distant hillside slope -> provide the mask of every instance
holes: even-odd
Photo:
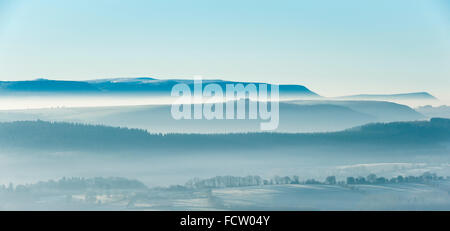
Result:
[[[171,105],[162,105],[158,106],[130,106],[83,108],[64,108],[6,111],[0,111],[0,121],[9,122],[20,120],[36,120],[74,122],[145,129],[151,132],[172,133],[225,133],[248,132],[260,132],[260,127],[261,120],[176,120],[171,117]],[[369,123],[380,122],[407,121],[423,120],[427,118],[407,106],[388,102],[376,101],[334,101],[313,100],[309,101],[292,101],[280,104],[280,117],[277,132],[322,132],[337,131]]]
[[[428,105],[429,106],[424,106],[416,108],[415,110],[430,118],[435,117],[450,118],[450,106],[441,106],[435,107]]]
[[[17,148],[37,150],[93,151],[107,151],[114,152],[118,151],[139,152],[148,154],[171,150],[181,152],[200,150],[211,150],[211,154],[215,152],[227,150],[266,150],[274,148],[284,148],[303,149],[309,147],[330,147],[334,149],[359,147],[360,148],[375,147],[379,149],[390,149],[398,147],[405,149],[423,146],[436,146],[450,142],[450,120],[434,118],[429,121],[411,122],[380,123],[367,125],[340,132],[329,133],[293,134],[271,133],[227,134],[220,135],[184,134],[152,135],[142,130],[64,123],[52,123],[41,121],[30,121],[6,123],[0,123],[0,147],[5,148]]]
[[[326,104],[330,104],[345,107],[355,111],[373,116],[375,118],[370,122],[384,122],[405,121],[423,120],[427,118],[421,114],[410,107],[405,105],[396,103],[383,101],[353,100],[304,100],[300,101],[298,100],[291,102],[299,105]]]

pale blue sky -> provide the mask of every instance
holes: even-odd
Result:
[[[19,80],[40,78],[76,80],[115,77],[152,76],[158,78],[190,78],[195,75],[201,75],[205,78],[217,78],[230,80],[301,84],[325,96],[332,96],[362,93],[391,93],[417,91],[427,91],[441,98],[450,99],[450,2],[445,0],[384,0],[362,1],[358,0],[278,1],[210,1],[151,1],[75,0],[71,1],[45,0],[0,0],[0,80]]]

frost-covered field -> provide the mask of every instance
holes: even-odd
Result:
[[[447,181],[446,185],[434,186],[408,183],[404,184],[388,185],[365,185],[349,186],[327,185],[283,185],[213,190],[212,194],[218,201],[222,202],[223,208],[235,210],[243,209],[260,210],[351,210],[446,210],[450,209],[449,185]]]
[[[137,181],[129,181],[125,179],[116,180],[114,185],[101,179],[103,183],[94,187],[91,180],[87,187],[66,184],[65,186],[49,187],[53,182],[44,186],[29,187],[19,186],[14,190],[3,188],[0,197],[0,210],[7,210],[450,210],[450,183],[449,179],[422,183],[357,184],[353,185],[345,184],[328,185],[324,184],[298,184],[264,185],[237,187],[207,188],[195,188],[183,186],[174,186],[167,188],[149,188]]]

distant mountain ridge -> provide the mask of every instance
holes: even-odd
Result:
[[[0,94],[13,94],[17,93],[32,94],[49,94],[54,93],[65,94],[63,93],[72,94],[82,93],[89,94],[169,94],[173,86],[179,83],[184,83],[192,88],[195,81],[188,79],[159,79],[148,77],[124,78],[111,78],[80,81],[40,79],[19,81],[0,81]],[[335,97],[337,99],[362,100],[437,100],[436,97],[427,92],[411,92],[413,93],[389,94],[364,94]],[[324,98],[303,85],[287,84],[279,84],[280,95],[285,96],[298,96],[316,98]],[[251,82],[231,81],[215,79],[203,79],[203,84],[213,83],[220,85],[224,90],[227,84],[243,84],[245,85],[253,83],[257,85],[262,82]]]
[[[158,94],[162,93],[170,95],[171,90],[173,86],[179,83],[183,83],[193,87],[194,83],[194,80],[172,79],[164,80],[146,77],[141,77],[139,78],[124,78],[102,79],[83,81],[70,81],[56,80],[40,79],[25,81],[0,81],[0,93],[4,94],[11,93],[71,93],[93,93],[112,94],[123,93],[127,94],[138,93]],[[279,85],[280,94],[291,95],[299,95],[309,97],[320,97],[318,94],[301,85]],[[203,80],[203,84],[215,83],[225,89],[226,84],[251,84],[251,82],[241,82],[218,80]],[[259,83],[254,83],[258,85]]]
[[[379,100],[437,100],[437,98],[427,92],[411,92],[413,93],[392,94],[364,94],[354,95],[339,97],[337,98],[348,99],[358,99]]]

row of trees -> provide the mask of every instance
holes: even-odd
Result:
[[[141,182],[136,180],[132,180],[124,178],[118,177],[111,177],[103,178],[105,177],[85,178],[75,177],[67,178],[65,177],[58,180],[52,180],[30,184],[20,185],[14,186],[11,182],[8,186],[4,185],[0,185],[0,192],[33,192],[66,191],[99,191],[122,190],[146,190],[147,186]]]
[[[399,183],[427,183],[432,181],[445,180],[443,176],[438,176],[434,173],[431,173],[427,172],[419,176],[399,176],[391,178],[379,177],[378,178],[375,174],[371,174],[366,177],[347,177],[346,182],[346,184],[376,184]],[[447,179],[449,178],[448,176]]]
[[[349,184],[376,184],[399,183],[427,183],[433,181],[441,180],[445,180],[445,178],[441,176],[437,176],[435,173],[431,173],[427,172],[419,176],[400,176],[389,178],[382,177],[378,177],[374,174],[371,174],[366,177],[347,177],[347,179],[346,183]]]
[[[344,180],[338,181],[335,176],[328,176],[322,182],[314,179],[303,180],[298,176],[286,176],[282,177],[276,176],[270,179],[264,179],[259,176],[248,176],[244,177],[228,176],[218,176],[208,179],[194,179],[187,182],[182,188],[214,188],[237,187],[271,185],[302,184],[308,185],[312,184],[331,185],[378,184],[413,183],[428,183],[446,180],[450,180],[450,176],[445,178],[432,173],[427,172],[419,176],[399,176],[391,178],[379,177],[372,173],[366,177],[348,177]],[[24,192],[79,191],[85,192],[88,191],[126,191],[130,190],[135,191],[148,190],[147,186],[140,181],[117,177],[102,178],[104,177],[86,178],[71,177],[73,178],[63,178],[56,181],[52,180],[44,182],[40,182],[33,184],[19,185],[15,186],[11,183],[8,185],[0,185],[0,192]]]
[[[218,176],[213,178],[201,180],[199,179],[195,179],[187,182],[185,186],[189,188],[213,188],[236,187],[250,186],[269,185],[299,184],[314,184],[337,185],[335,184],[343,185],[366,184],[382,184],[405,183],[428,183],[436,181],[450,180],[450,177],[445,178],[432,173],[427,172],[419,176],[399,176],[391,178],[378,177],[374,174],[371,174],[366,177],[348,177],[344,180],[338,181],[335,175],[326,177],[324,181],[320,181],[313,179],[303,180],[298,176],[287,176],[281,177],[277,176],[270,179],[264,179],[259,176],[236,177],[234,176]]]

